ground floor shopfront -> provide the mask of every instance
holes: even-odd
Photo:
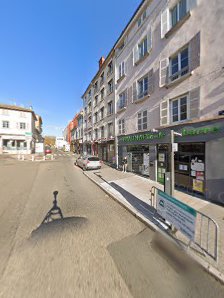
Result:
[[[34,153],[35,147],[35,140],[31,137],[33,136],[15,135],[4,135],[0,136],[0,154],[29,154]]]
[[[120,166],[124,156],[127,156],[128,162],[128,170],[134,172],[150,177],[150,179],[157,181],[164,184],[164,174],[170,171],[171,167],[170,163],[171,157],[171,129],[183,135],[175,137],[175,141],[177,150],[174,154],[175,172],[175,186],[183,190],[210,200],[217,201],[224,204],[224,118],[210,120],[184,124],[159,130],[155,133],[147,132],[123,136],[118,138],[118,146],[119,162]]]
[[[89,155],[93,155],[97,156],[102,160],[106,162],[113,163],[115,164],[115,147],[114,140],[99,140],[101,141],[94,142],[84,143],[84,153]]]

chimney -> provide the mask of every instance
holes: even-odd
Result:
[[[99,68],[101,68],[105,60],[106,59],[102,56],[99,61]]]

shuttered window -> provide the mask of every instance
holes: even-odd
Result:
[[[148,125],[147,112],[147,110],[139,113],[138,114],[138,128],[139,132],[141,130],[146,130]]]
[[[121,119],[118,121],[119,133],[120,134],[124,134],[125,132],[125,119]]]

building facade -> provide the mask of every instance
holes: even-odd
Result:
[[[208,7],[206,0],[193,0],[147,1],[142,2],[114,46],[115,53],[116,115],[116,129],[119,160],[119,165],[124,156],[128,156],[128,169],[147,176],[159,182],[164,184],[164,173],[170,171],[171,137],[171,130],[181,133],[175,140],[178,145],[178,150],[175,154],[175,178],[176,186],[211,200],[224,200],[224,166],[222,153],[224,148],[224,60],[221,49],[224,45],[224,20],[222,16],[224,12],[224,3],[220,0],[213,1]]]
[[[83,147],[84,153],[89,154],[98,155],[103,160],[111,163],[115,163],[115,105],[114,64],[114,51],[112,50],[105,60],[102,56],[99,62],[99,70],[89,85],[83,96],[83,106],[84,110],[83,119]]]
[[[30,154],[35,152],[35,144],[39,139],[40,135],[42,131],[42,119],[38,126],[38,131],[35,125],[36,121],[38,121],[34,112],[32,109],[22,108],[22,107],[0,104],[0,154]]]

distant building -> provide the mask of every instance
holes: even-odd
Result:
[[[66,143],[67,145],[67,141],[65,141],[64,137],[56,137],[55,146],[57,149],[62,149],[65,145]]]
[[[39,138],[41,134],[42,130],[41,125],[42,125],[42,121],[41,117],[37,118],[34,112],[31,108],[25,108],[17,106],[2,104],[0,104],[0,154],[19,154],[17,153],[27,154],[34,153],[35,149],[35,144]],[[37,129],[34,122],[39,121],[38,127]]]

